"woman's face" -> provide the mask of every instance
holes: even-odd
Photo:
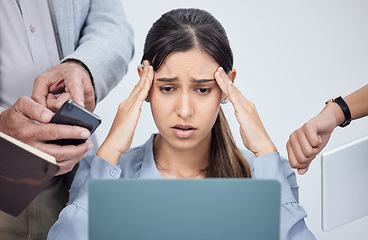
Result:
[[[168,56],[159,70],[155,74],[149,96],[153,117],[163,141],[174,149],[181,150],[188,150],[196,148],[208,149],[211,137],[211,130],[217,118],[222,95],[222,91],[217,84],[214,75],[219,65],[213,58],[206,53],[198,49],[195,49],[183,52],[173,52]]]

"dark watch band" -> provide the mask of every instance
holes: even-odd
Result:
[[[326,102],[326,105],[329,102],[334,102],[338,104],[342,110],[344,114],[345,118],[345,120],[342,124],[338,125],[341,127],[345,127],[350,124],[351,120],[351,114],[348,106],[341,96],[336,96],[338,97],[333,98]]]

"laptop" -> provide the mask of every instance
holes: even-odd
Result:
[[[89,239],[93,240],[97,239],[162,240],[196,240],[203,239],[219,240],[229,239],[233,240],[246,239],[279,240],[280,228],[280,215],[281,187],[278,181],[270,180],[234,179],[174,180],[121,179],[117,180],[95,180],[89,183]]]
[[[344,145],[330,151],[323,152],[321,156],[322,172],[322,230],[328,231],[362,217],[368,214],[368,136]]]

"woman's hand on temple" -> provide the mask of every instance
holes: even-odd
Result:
[[[239,89],[234,86],[233,83],[229,77],[225,72],[222,67],[219,67],[215,73],[215,77],[217,82],[221,89],[228,99],[233,105],[236,117],[240,125],[240,131],[241,135],[244,145],[258,157],[272,152],[278,151],[268,135],[260,119],[255,106],[251,101],[247,100],[239,90]]]
[[[147,97],[154,77],[153,67],[148,64],[150,63],[146,60],[143,67],[141,77],[138,83],[137,83],[129,97],[119,105],[118,111],[116,115],[109,133],[107,137],[99,149],[97,153],[98,156],[113,164],[117,164],[120,158],[120,156],[130,148],[133,138],[135,129],[137,125],[141,112],[141,108],[144,101]]]

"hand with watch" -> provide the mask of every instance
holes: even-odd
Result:
[[[327,101],[324,109],[317,115],[291,134],[286,145],[290,164],[292,167],[298,169],[298,174],[305,174],[308,170],[309,166],[314,158],[321,152],[328,142],[333,131],[337,126],[344,127],[350,124],[351,120],[357,119],[368,115],[368,85],[365,86],[343,98],[340,96],[335,97]]]
[[[316,116],[303,125],[302,127],[294,131],[290,136],[286,145],[288,153],[289,162],[292,167],[297,169],[299,174],[305,174],[308,170],[309,166],[314,158],[321,152],[328,142],[333,131],[337,126],[346,127],[351,121],[351,114],[348,106],[341,96],[337,96],[327,101],[324,109]]]

